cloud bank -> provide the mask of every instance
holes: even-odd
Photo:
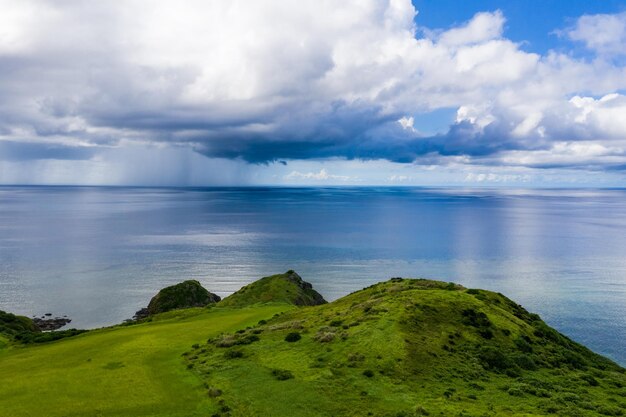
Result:
[[[183,1],[146,0],[104,1],[0,0],[0,160],[15,163],[46,160],[95,161],[140,146],[191,150],[210,158],[237,160],[255,164],[314,159],[380,160],[412,164],[561,168],[626,171],[626,69],[621,58],[626,54],[626,14],[582,16],[570,27],[558,32],[575,47],[587,48],[583,56],[565,52],[532,53],[505,37],[506,17],[499,11],[480,12],[464,24],[444,29],[420,27],[418,12],[408,0],[284,1]],[[441,109],[452,109],[457,115],[448,128],[435,135],[424,135],[416,117]],[[293,171],[293,177],[317,179],[324,172],[304,174]]]

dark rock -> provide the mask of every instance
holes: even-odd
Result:
[[[150,314],[148,308],[142,308],[135,313],[132,320],[134,320],[136,321],[144,319],[150,316]]]
[[[52,331],[60,329],[66,325],[71,322],[71,319],[64,317],[57,317],[55,318],[34,318],[33,321],[38,328],[42,331]]]
[[[323,296],[313,289],[312,284],[303,280],[295,271],[290,270],[285,274],[287,280],[295,284],[303,291],[302,295],[294,300],[294,304],[300,306],[308,306],[319,305],[327,303]]]

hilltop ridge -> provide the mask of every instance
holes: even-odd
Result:
[[[200,344],[186,354],[188,364],[205,382],[222,416],[270,415],[277,416],[403,416],[426,415],[548,415],[581,416],[624,415],[626,408],[626,379],[623,368],[552,329],[537,316],[501,294],[431,280],[394,278],[348,295],[331,303],[305,309],[294,309],[250,328],[212,338],[205,344]]]
[[[311,284],[305,281],[293,270],[290,270],[285,273],[264,277],[249,284],[222,300],[218,305],[224,307],[238,307],[249,306],[262,303],[277,302],[282,302],[296,306],[311,306],[325,304],[326,301],[321,294],[314,290]]]

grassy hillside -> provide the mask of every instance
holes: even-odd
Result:
[[[290,270],[283,274],[279,274],[262,278],[242,288],[219,303],[220,306],[237,307],[248,306],[261,303],[274,302],[280,302],[300,306],[309,306],[327,303],[320,294],[312,288],[311,284],[306,282],[294,271]]]
[[[35,332],[39,331],[36,325],[30,318],[16,315],[2,311],[0,311],[0,335],[4,335],[5,338],[11,338],[23,333]]]
[[[564,337],[502,295],[433,281],[393,279],[323,306],[294,310],[245,331],[222,335],[189,351],[188,362],[209,387],[219,416],[316,416],[513,415],[524,416],[556,414],[570,416],[624,415],[626,408],[626,377],[622,368]]]
[[[204,342],[209,337],[253,324],[291,307],[284,305],[271,305],[250,309],[229,310],[225,309],[198,309],[180,310],[156,316],[151,322],[130,326],[124,326],[94,331],[79,336],[41,345],[0,350],[0,417],[43,416],[51,417],[60,416],[205,416],[213,408],[199,379],[186,368],[181,355],[191,344]]]
[[[43,416],[269,416],[526,416],[549,415],[576,416],[626,415],[626,377],[624,369],[564,337],[502,295],[434,281],[392,279],[327,304],[297,308],[284,275],[266,278],[233,298],[240,307],[195,308],[159,314],[142,323],[97,330],[58,341],[36,345],[18,346],[13,342],[0,351],[0,417]]]
[[[42,332],[35,322],[27,317],[14,315],[0,310],[0,349],[1,349],[13,343],[23,344],[38,343],[44,343],[81,334],[84,330],[71,329],[59,331]]]

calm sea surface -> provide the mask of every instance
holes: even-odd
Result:
[[[50,313],[72,317],[72,327],[91,328],[120,322],[145,305],[161,287],[189,278],[198,279],[206,288],[223,296],[262,276],[294,269],[330,300],[393,276],[433,278],[503,292],[572,338],[626,365],[626,190],[483,190],[404,188],[267,188],[211,189],[53,187],[0,187],[0,309],[26,315]]]

